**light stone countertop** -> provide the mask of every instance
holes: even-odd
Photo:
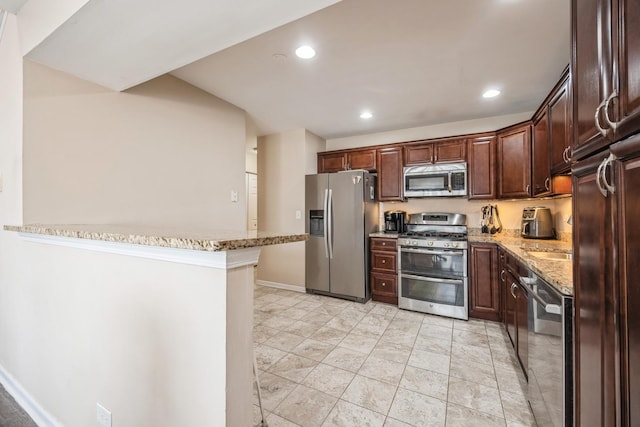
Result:
[[[528,251],[573,253],[572,244],[566,241],[535,239],[526,239],[514,236],[508,229],[506,233],[493,234],[483,234],[473,229],[469,229],[468,239],[469,243],[477,242],[494,243],[500,246],[512,255],[521,263],[560,292],[566,295],[573,296],[573,260],[562,260],[544,259],[530,255]]]
[[[371,233],[370,232],[369,237],[380,238],[386,238],[397,239],[398,237],[398,233],[385,233],[384,231],[380,231],[378,232]]]
[[[103,225],[57,224],[29,224],[20,226],[10,225],[5,225],[3,230],[18,232],[72,238],[84,239],[180,249],[214,252],[303,241],[308,240],[308,234],[297,234],[219,230],[182,230],[159,227],[147,227],[136,225]]]

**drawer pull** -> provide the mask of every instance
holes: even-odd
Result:
[[[386,246],[386,242],[382,242],[382,246]]]
[[[383,259],[382,262],[384,265],[386,262],[386,260]]]
[[[386,282],[383,282],[382,285],[384,288],[386,286]]]

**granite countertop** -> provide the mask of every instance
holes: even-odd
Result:
[[[531,239],[526,239],[514,236],[508,233],[502,233],[493,235],[470,232],[468,236],[468,242],[479,242],[494,243],[499,245],[516,258],[520,262],[560,292],[566,295],[573,295],[573,262],[569,260],[546,259],[533,256],[528,251],[573,253],[571,242],[553,240]]]
[[[171,248],[214,252],[303,241],[308,240],[308,234],[297,234],[219,230],[188,230],[130,225],[90,225],[68,224],[63,225],[53,224],[29,224],[20,226],[10,225],[5,225],[3,230],[25,233],[112,242]]]
[[[397,239],[398,237],[398,233],[386,233],[382,231],[377,232],[371,233],[370,232],[369,237],[386,238]]]

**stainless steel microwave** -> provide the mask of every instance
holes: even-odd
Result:
[[[446,197],[467,196],[467,163],[463,162],[458,163],[434,164],[405,167],[403,171],[404,191],[404,197]]]

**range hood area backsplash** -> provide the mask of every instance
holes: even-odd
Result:
[[[469,228],[480,228],[482,216],[481,207],[490,203],[498,206],[499,213],[504,229],[512,229],[519,230],[521,226],[522,212],[524,208],[534,206],[549,207],[552,213],[555,228],[559,235],[564,235],[563,240],[568,240],[568,236],[572,231],[572,226],[566,222],[572,214],[572,197],[562,197],[551,199],[501,200],[470,200],[463,198],[420,198],[410,199],[406,202],[381,202],[379,208],[380,215],[379,222],[379,229],[384,231],[384,212],[391,210],[402,210],[408,213],[427,212],[453,212],[467,215],[467,224]]]

